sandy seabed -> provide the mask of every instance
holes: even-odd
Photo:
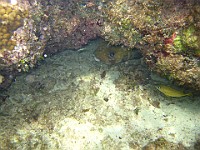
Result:
[[[18,76],[14,82],[5,94],[9,96],[6,101],[1,103],[0,110],[0,150],[8,150],[6,149],[32,150],[119,150],[140,149],[148,143],[162,137],[168,141],[175,143],[181,143],[189,149],[193,149],[194,142],[200,138],[200,96],[191,97],[175,98],[166,97],[155,88],[155,84],[162,83],[167,81],[160,79],[156,80],[155,75],[149,71],[141,59],[134,59],[114,65],[107,65],[101,62],[95,61],[93,53],[99,41],[93,41],[87,46],[77,51],[67,50],[51,57],[47,57],[37,68],[28,73]]]

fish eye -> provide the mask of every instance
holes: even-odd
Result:
[[[115,56],[115,52],[111,51],[110,53],[109,51],[109,57],[112,58]]]
[[[157,89],[160,89],[160,86],[156,86]]]

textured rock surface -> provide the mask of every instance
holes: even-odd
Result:
[[[0,100],[0,149],[4,150],[29,149],[43,149],[50,150],[71,149],[82,150],[95,149],[99,150],[110,149],[139,149],[161,137],[169,141],[159,147],[164,149],[171,144],[178,147],[177,143],[181,143],[186,147],[192,150],[199,131],[199,108],[200,106],[199,97],[187,97],[176,99],[164,96],[155,88],[154,81],[156,77],[152,81],[149,71],[141,59],[134,59],[111,66],[94,60],[93,52],[98,44],[94,43],[82,50],[76,51],[68,50],[50,58],[45,59],[44,63],[31,72],[18,77],[9,89],[5,93],[1,93]],[[157,80],[155,84],[162,84],[162,80]],[[198,148],[198,142],[194,145]]]

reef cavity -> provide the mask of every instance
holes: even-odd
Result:
[[[124,62],[131,59],[137,59],[142,57],[141,53],[135,48],[131,49],[126,47],[121,46],[117,46],[109,45],[109,43],[102,41],[97,48],[94,53],[96,60],[104,62],[106,64],[112,65],[115,64],[122,62]]]

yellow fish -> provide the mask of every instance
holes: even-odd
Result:
[[[163,85],[159,85],[158,87],[157,85],[157,89],[165,95],[170,97],[174,97],[178,98],[179,97],[190,96],[193,94],[189,93],[184,93],[183,91],[177,90],[171,87]]]

